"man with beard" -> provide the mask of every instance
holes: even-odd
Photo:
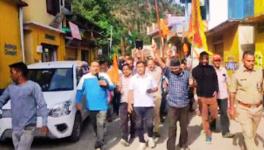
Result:
[[[200,54],[199,61],[200,61],[199,65],[195,67],[192,71],[192,75],[194,79],[197,86],[196,87],[197,96],[198,96],[201,102],[201,111],[203,127],[204,130],[206,135],[206,143],[210,144],[212,140],[212,134],[211,130],[215,130],[216,119],[217,117],[218,112],[217,97],[217,92],[219,91],[218,86],[218,81],[216,72],[213,66],[209,65],[209,55],[207,52],[203,52],[201,53]]]

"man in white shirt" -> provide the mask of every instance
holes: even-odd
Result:
[[[146,146],[146,141],[144,137],[144,126],[146,126],[148,135],[148,146],[152,148],[156,147],[155,146],[155,143],[153,137],[153,129],[154,107],[154,98],[151,94],[157,91],[158,90],[156,81],[150,75],[145,73],[146,66],[144,61],[138,61],[136,65],[137,73],[132,78],[130,82],[129,88],[129,92],[128,111],[132,112],[133,108],[136,113],[136,128],[140,143],[139,150],[144,150]],[[133,107],[132,103],[134,104],[134,108]]]
[[[222,136],[225,138],[232,138],[234,135],[230,133],[229,128],[230,124],[229,119],[227,114],[228,104],[228,89],[227,82],[228,78],[226,69],[223,67],[221,67],[221,63],[222,59],[220,55],[217,54],[213,56],[213,65],[217,74],[218,82],[219,89],[217,98],[218,104],[220,111],[220,119],[222,131]]]

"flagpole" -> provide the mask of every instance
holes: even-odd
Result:
[[[160,20],[159,11],[158,4],[157,0],[155,0],[155,7],[156,15],[157,23],[159,31],[160,38],[161,44],[161,48],[160,53],[162,53],[162,57],[164,57],[164,42],[163,37],[161,31],[160,24]]]

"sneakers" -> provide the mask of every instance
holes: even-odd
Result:
[[[151,137],[149,137],[148,142],[148,147],[153,148],[155,147],[155,142],[153,138]]]
[[[229,133],[224,134],[223,137],[226,138],[233,138],[234,136],[234,134],[232,134],[228,132]]]
[[[131,135],[128,142],[129,144],[133,143],[133,142],[135,139],[135,135]]]
[[[121,139],[120,142],[121,144],[127,147],[128,145],[129,147],[129,143],[124,139]]]
[[[136,150],[145,150],[146,148],[146,144],[144,143],[140,143],[138,149]]]
[[[178,144],[176,149],[181,150],[189,150],[191,149],[187,146],[182,146],[179,144]]]
[[[102,142],[97,141],[95,144],[94,148],[97,150],[103,150],[104,143]]]
[[[207,136],[206,139],[206,144],[211,144],[212,142],[212,137],[211,136]]]

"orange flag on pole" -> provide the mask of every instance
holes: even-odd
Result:
[[[189,31],[191,32],[192,38],[192,43],[194,47],[202,49],[207,52],[211,55],[212,53],[209,51],[208,50],[206,38],[205,31],[205,25],[203,21],[202,20],[200,9],[200,0],[192,0],[192,9],[190,21]]]
[[[162,33],[163,38],[167,38],[168,34],[169,36],[170,30],[167,23],[166,23],[164,19],[160,19],[159,23],[160,25],[161,35]]]
[[[108,74],[111,80],[115,85],[119,84],[120,80],[119,74],[118,61],[117,56],[115,53],[113,57],[113,62],[112,66],[108,72]]]

